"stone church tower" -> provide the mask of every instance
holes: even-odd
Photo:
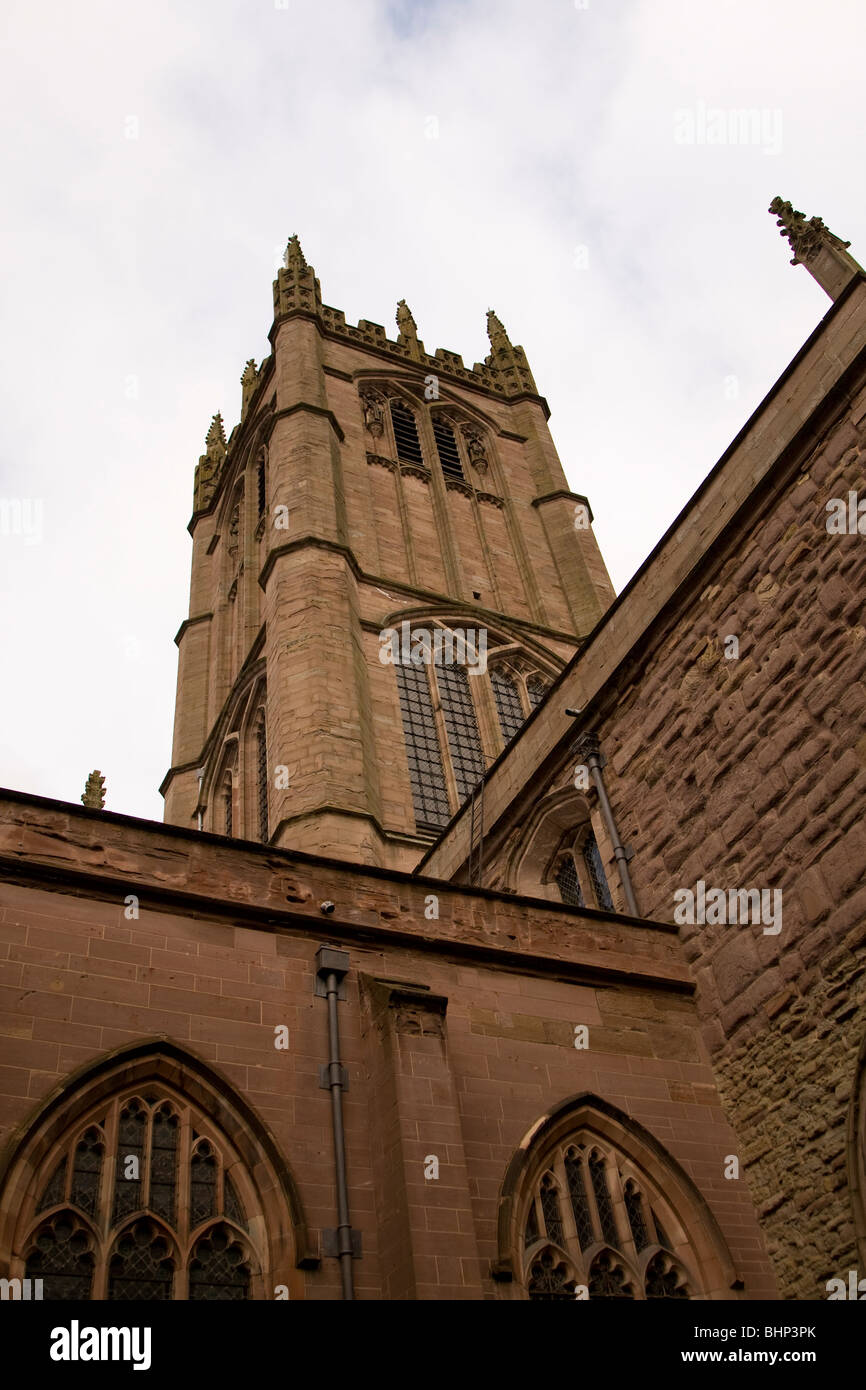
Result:
[[[227,442],[219,414],[214,418],[195,477],[190,612],[177,637],[180,655],[172,766],[163,784],[168,822],[262,841],[375,865],[411,869],[609,606],[614,594],[590,527],[589,503],[569,489],[547,426],[548,413],[520,347],[513,347],[496,313],[487,313],[491,355],[468,370],[454,351],[426,352],[405,300],[398,305],[396,342],[376,323],[348,326],[342,313],[323,304],[318,280],[293,235],[275,284],[270,357],[243,370],[241,421]],[[407,666],[383,661],[383,631],[410,638],[411,626],[471,633],[482,649],[469,671],[458,663]]]
[[[190,612],[179,633],[178,698],[164,824],[103,809],[102,773],[91,774],[82,805],[0,791],[0,1281],[41,1280],[46,1300],[806,1300],[839,1296],[866,1266],[866,636],[862,613],[866,559],[866,274],[824,224],[776,198],[771,208],[795,255],[829,294],[828,312],[616,601],[592,535],[589,502],[568,490],[525,357],[490,311],[491,355],[468,371],[454,352],[426,353],[407,303],[397,306],[397,341],[322,304],[318,282],[293,237],[275,285],[271,356],[244,369],[241,422],[228,439],[216,415],[195,478]]]

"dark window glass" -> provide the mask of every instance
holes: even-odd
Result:
[[[266,507],[266,467],[264,457],[260,456],[257,463],[257,492],[258,516],[261,517],[265,511]]]
[[[643,1213],[640,1193],[635,1184],[630,1180],[625,1184],[624,1197],[626,1210],[636,1250],[639,1254],[650,1242]]]
[[[108,1301],[164,1301],[171,1300],[174,1263],[170,1256],[170,1247],[164,1234],[155,1223],[145,1218],[138,1221],[118,1237],[109,1265]]]
[[[589,1170],[604,1239],[612,1245],[616,1246],[619,1242],[610,1198],[604,1160],[597,1154],[593,1154],[589,1160]]]
[[[268,807],[268,778],[266,733],[263,719],[258,725],[256,733],[257,753],[258,809],[259,823],[259,837],[263,843],[267,843],[269,836]]]
[[[67,1162],[65,1157],[55,1170],[50,1180],[43,1191],[37,1210],[42,1211],[63,1201],[64,1197]]]
[[[50,1300],[86,1300],[90,1298],[94,1264],[90,1235],[71,1211],[63,1211],[55,1214],[36,1232],[25,1262],[25,1277],[43,1279],[43,1298]]]
[[[137,1099],[132,1099],[122,1108],[119,1126],[114,1205],[112,1224],[142,1208],[142,1175],[147,1116],[141,1104]],[[126,1162],[132,1156],[138,1160],[136,1169]],[[139,1177],[126,1177],[126,1171],[137,1171]]]
[[[602,1252],[593,1262],[591,1269],[588,1289],[590,1299],[635,1299],[635,1293],[629,1277],[624,1269],[609,1252]]]
[[[224,788],[224,810],[225,832],[226,836],[232,836],[233,826],[233,805],[232,784],[230,779],[226,781]]]
[[[551,1251],[544,1251],[531,1265],[528,1283],[529,1298],[533,1301],[572,1301],[575,1296],[576,1281],[569,1276],[566,1265]]]
[[[390,408],[398,459],[406,462],[422,464],[423,460],[414,414],[397,399],[390,401]]]
[[[563,857],[557,870],[555,877],[563,904],[580,907],[585,905],[581,888],[573,859],[570,853]]]
[[[484,758],[470,686],[470,679],[463,665],[442,665],[437,668],[437,676],[453,769],[461,804],[468,797],[485,772]]]
[[[594,1242],[595,1238],[586,1193],[581,1159],[576,1150],[570,1150],[565,1157],[565,1170],[578,1239],[581,1249],[585,1249]]]
[[[173,1224],[175,1217],[178,1141],[178,1118],[169,1105],[165,1104],[154,1114],[152,1132],[150,1193],[149,1205],[152,1210],[167,1221]]]
[[[649,1263],[646,1272],[645,1290],[647,1299],[668,1298],[689,1299],[690,1295],[686,1284],[681,1282],[677,1269],[667,1255],[660,1252]]]
[[[454,432],[450,425],[439,417],[433,417],[433,430],[440,462],[443,474],[463,479],[464,475]]]
[[[510,741],[522,726],[525,718],[517,688],[512,678],[500,668],[491,668],[490,677],[496,704],[501,730],[506,744]]]
[[[558,1245],[564,1245],[565,1239],[560,1207],[559,1192],[554,1179],[548,1173],[542,1180],[540,1192],[542,1210],[547,1237]]]
[[[192,1158],[190,1194],[190,1225],[193,1229],[203,1221],[216,1215],[216,1186],[217,1166],[215,1154],[207,1141],[202,1141],[198,1146]]]
[[[73,1172],[70,1196],[70,1201],[91,1217],[95,1214],[98,1198],[104,1148],[103,1138],[98,1128],[90,1127],[84,1134],[76,1147],[73,1165]]]
[[[450,810],[427,672],[422,667],[398,664],[395,668],[417,828],[440,827],[450,819]]]
[[[598,906],[603,910],[612,911],[614,906],[609,890],[600,854],[594,834],[590,829],[584,840],[582,848],[583,859],[590,877]]]
[[[215,1301],[243,1300],[251,1298],[251,1270],[243,1247],[231,1228],[221,1224],[207,1231],[196,1244],[189,1272],[189,1300],[208,1300]]]

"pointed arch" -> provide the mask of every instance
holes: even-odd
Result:
[[[498,1206],[498,1256],[491,1269],[495,1278],[518,1283],[530,1298],[530,1264],[536,1259],[540,1240],[557,1249],[578,1282],[590,1288],[590,1297],[664,1297],[731,1298],[738,1281],[729,1249],[708,1204],[678,1162],[648,1130],[616,1107],[589,1092],[568,1098],[539,1119],[525,1135],[506,1170]],[[545,1223],[542,1189],[553,1180],[561,1196],[561,1239],[556,1241]],[[635,1235],[636,1195],[641,1199],[640,1216],[647,1226],[646,1239]],[[665,1230],[655,1230],[657,1211]]]
[[[21,1277],[28,1266],[35,1273],[41,1263],[56,1279],[84,1279],[92,1265],[92,1298],[128,1297],[136,1279],[153,1281],[154,1297],[163,1296],[168,1264],[173,1265],[171,1298],[188,1298],[194,1252],[202,1238],[220,1229],[208,1250],[207,1296],[271,1298],[276,1284],[288,1285],[292,1299],[305,1296],[298,1268],[315,1266],[297,1185],[275,1141],[254,1110],[217,1070],[190,1052],[164,1039],[149,1039],[120,1048],[78,1070],[52,1092],[8,1143],[0,1164],[0,1276]],[[75,1187],[72,1158],[86,1134],[103,1135],[105,1155],[92,1215],[81,1203],[90,1186]],[[196,1149],[213,1158],[209,1199],[192,1224],[189,1166]],[[216,1269],[230,1292],[213,1293]],[[243,1265],[250,1278],[239,1281],[230,1271]]]

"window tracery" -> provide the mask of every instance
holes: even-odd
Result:
[[[586,1131],[558,1142],[540,1166],[524,1206],[521,1242],[525,1285],[530,1300],[576,1298],[579,1285],[587,1290],[589,1298],[640,1300],[661,1297],[692,1298],[695,1289],[683,1262],[662,1240],[655,1213],[661,1199],[645,1179],[638,1179],[629,1160],[608,1145],[600,1144]]]
[[[191,1107],[155,1088],[144,1088],[106,1103],[55,1147],[40,1176],[34,1218],[23,1243],[25,1277],[42,1278],[44,1299],[164,1300],[181,1298],[218,1299],[250,1298],[256,1262],[248,1236],[247,1221],[236,1187],[225,1171],[229,1156],[221,1142],[200,1132],[201,1121]]]

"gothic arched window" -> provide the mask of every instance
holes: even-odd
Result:
[[[539,705],[549,689],[549,683],[545,681],[540,676],[533,674],[528,677],[526,681],[526,687],[529,700],[532,709],[534,709]]]
[[[233,833],[233,785],[231,773],[228,772],[224,780],[223,793],[224,832],[226,836],[231,837]]]
[[[199,1111],[171,1088],[150,1084],[101,1102],[55,1146],[38,1176],[36,1214],[22,1243],[25,1277],[43,1280],[43,1299],[163,1300],[204,1298],[217,1300],[250,1299],[259,1263],[249,1234],[248,1219],[229,1171],[238,1157]]]
[[[529,1132],[536,1137],[520,1146],[509,1168],[501,1200],[510,1217],[506,1226],[500,1221],[500,1238],[510,1230],[515,1243],[507,1258],[531,1300],[576,1298],[632,1300],[705,1297],[709,1291],[699,1273],[706,1268],[719,1296],[726,1275],[709,1233],[715,1225],[696,1191],[692,1197],[689,1181],[642,1128],[603,1102],[590,1098],[564,1105]],[[659,1210],[677,1238],[673,1246],[659,1221]],[[685,1212],[675,1210],[671,1204],[671,1191],[685,1206]],[[689,1226],[698,1233],[694,1241]]]
[[[545,880],[552,879],[556,883],[561,900],[566,905],[578,907],[591,906],[607,911],[615,911],[596,838],[590,822],[586,821],[566,842],[567,847],[557,854]]]

